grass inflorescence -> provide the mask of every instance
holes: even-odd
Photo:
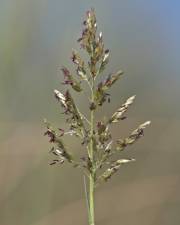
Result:
[[[97,122],[95,112],[101,108],[105,102],[110,102],[110,97],[109,90],[124,74],[122,70],[109,74],[105,79],[102,78],[100,82],[97,82],[96,78],[104,72],[109,61],[110,51],[105,48],[102,35],[102,32],[97,33],[97,23],[94,8],[86,12],[86,17],[83,23],[83,29],[81,37],[77,40],[81,48],[86,51],[89,57],[89,61],[85,62],[77,51],[73,49],[71,59],[76,68],[75,74],[65,67],[61,68],[64,79],[63,85],[67,85],[67,90],[63,93],[56,89],[54,91],[54,95],[58,102],[61,106],[66,119],[66,122],[69,126],[68,131],[61,128],[53,128],[50,123],[45,120],[46,127],[47,129],[45,133],[48,137],[53,146],[49,152],[54,155],[54,158],[50,165],[60,165],[64,163],[70,163],[73,167],[82,169],[86,177],[85,182],[85,188],[87,193],[88,217],[89,225],[94,225],[94,192],[96,187],[104,182],[108,181],[115,173],[117,173],[121,166],[130,162],[134,162],[135,158],[121,158],[117,160],[113,160],[112,157],[125,150],[130,145],[134,144],[137,140],[143,136],[144,130],[150,123],[150,121],[145,122],[132,132],[130,134],[127,138],[114,140],[112,138],[110,127],[113,123],[117,123],[127,118],[126,113],[128,109],[133,103],[135,99],[135,95],[129,98],[108,118]],[[90,118],[80,112],[79,108],[73,98],[72,91],[78,92],[81,96],[83,92],[83,82],[86,83],[90,90],[89,104]],[[65,135],[74,136],[78,138],[86,150],[83,157],[80,157],[79,160],[75,160],[74,155],[68,151],[63,139]],[[86,188],[87,182],[88,179],[89,185],[89,189]]]

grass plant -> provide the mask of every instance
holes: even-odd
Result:
[[[62,67],[62,73],[64,77],[63,85],[67,85],[67,89],[65,93],[63,93],[58,90],[54,89],[54,95],[63,110],[66,120],[65,120],[68,125],[68,131],[61,128],[54,128],[50,123],[45,120],[46,127],[47,129],[45,133],[49,138],[49,140],[53,146],[49,152],[55,156],[50,165],[61,165],[65,163],[70,163],[73,167],[83,170],[84,176],[84,183],[87,201],[88,219],[89,225],[95,225],[95,212],[94,195],[96,187],[111,179],[114,174],[118,172],[121,166],[136,160],[133,158],[120,158],[117,160],[113,160],[114,156],[118,157],[121,152],[126,150],[128,146],[133,144],[144,135],[144,130],[150,123],[150,121],[146,121],[129,134],[128,138],[113,140],[110,128],[114,123],[118,123],[126,119],[126,112],[135,100],[135,96],[130,97],[122,104],[117,109],[109,118],[103,118],[97,121],[96,117],[96,113],[106,102],[110,102],[111,95],[108,92],[113,85],[124,75],[123,71],[119,70],[110,74],[106,78],[101,77],[103,74],[109,61],[110,50],[105,48],[102,35],[102,32],[97,33],[97,23],[94,9],[91,9],[85,13],[87,14],[83,23],[83,29],[81,37],[77,40],[82,50],[85,50],[88,56],[88,62],[85,62],[77,51],[73,50],[71,59],[76,68],[74,74],[66,67]],[[90,112],[90,118],[82,113],[76,103],[73,97],[72,91],[78,92],[81,96],[83,93],[83,83],[86,83],[90,91],[88,107]],[[83,157],[76,159],[66,146],[63,139],[65,135],[74,136],[79,139],[81,144],[85,149]],[[97,77],[102,81],[97,82]]]

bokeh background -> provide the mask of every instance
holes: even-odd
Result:
[[[152,124],[145,132],[145,136],[122,156],[137,158],[137,162],[123,167],[111,181],[98,189],[96,195],[96,215],[97,225],[142,225],[180,225],[180,174],[180,133],[180,106],[179,102],[180,96],[180,59],[180,16],[179,12],[180,4],[179,0],[110,0],[0,0],[0,26],[1,30],[0,47],[0,225],[82,225],[87,224],[87,217],[85,205],[82,174],[67,165],[60,167],[50,167],[48,151],[50,147],[47,138],[43,136],[44,128],[43,122],[44,117],[58,126],[63,127],[63,117],[60,113],[60,109],[53,96],[53,88],[64,89],[61,85],[62,75],[57,72],[57,67],[63,65],[73,69],[70,58],[72,48],[79,49],[76,41],[80,35],[85,11],[92,6],[96,9],[99,31],[103,31],[105,46],[111,50],[111,59],[105,75],[112,71],[123,69],[126,75],[116,84],[111,92],[112,96],[112,104],[106,104],[104,109],[98,113],[99,117],[104,111],[106,115],[110,115],[124,100],[133,95],[137,95],[136,101],[128,113],[128,118],[112,128],[115,137],[124,137],[141,123],[147,120],[151,120]],[[74,95],[77,103],[83,111],[87,110],[87,99],[85,95],[78,98]],[[78,151],[76,143],[69,141],[72,147],[71,151]]]

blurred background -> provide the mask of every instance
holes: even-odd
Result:
[[[115,177],[108,183],[99,188],[96,193],[96,217],[97,225],[141,225],[180,225],[180,174],[180,137],[179,133],[180,125],[180,86],[180,30],[179,26],[180,20],[180,2],[176,0],[172,1],[164,0],[95,0],[0,0],[0,26],[1,30],[0,47],[0,225],[82,225],[87,224],[87,215],[85,205],[82,174],[68,165],[51,167],[48,165],[50,157],[48,153],[50,146],[47,137],[42,136],[45,130],[42,118],[46,118],[56,126],[63,127],[64,120],[59,106],[53,96],[53,89],[65,90],[62,84],[62,74],[57,72],[57,67],[63,65],[67,66],[73,70],[70,58],[72,48],[80,50],[76,40],[80,37],[85,13],[92,5],[96,10],[99,31],[103,32],[105,46],[111,50],[110,62],[104,75],[122,68],[126,74],[114,87],[111,91],[113,103],[105,105],[104,109],[99,112],[98,117],[104,112],[106,116],[110,115],[129,97],[136,94],[136,101],[127,113],[128,118],[112,128],[115,137],[125,137],[141,123],[147,120],[152,120],[152,125],[146,129],[144,137],[127,151],[123,156],[136,158],[136,162],[123,167]],[[86,112],[88,107],[86,96],[79,96],[73,92],[74,98],[82,110]],[[69,139],[69,145],[73,147],[71,151],[78,152],[78,145]]]

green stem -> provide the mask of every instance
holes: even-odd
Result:
[[[94,110],[92,110],[91,113],[91,121],[90,133],[91,137],[90,144],[90,157],[92,165],[91,174],[90,173],[89,184],[89,225],[95,225],[94,212],[94,197],[95,179],[95,174],[94,157],[93,141],[94,123]],[[94,102],[94,78],[92,81],[92,90],[91,101]]]
[[[94,212],[94,175],[92,175],[94,174],[90,175],[90,181],[89,186],[90,184],[89,189],[89,225],[95,225]]]

